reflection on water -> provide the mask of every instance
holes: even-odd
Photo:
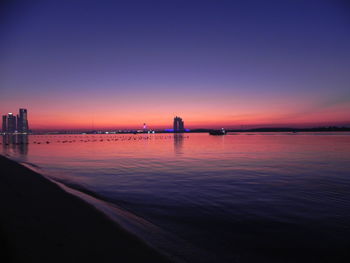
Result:
[[[174,142],[174,150],[175,154],[183,154],[182,147],[183,149],[183,144],[184,136],[181,134],[174,134],[173,138]]]
[[[62,181],[81,186],[95,193],[170,233],[217,257],[214,262],[286,262],[285,257],[291,262],[322,262],[323,257],[332,256],[331,262],[336,262],[333,257],[345,251],[350,243],[350,133],[309,133],[305,134],[271,133],[255,133],[220,136],[201,134],[109,135],[31,135],[27,138],[3,138],[3,151],[19,161],[24,160],[39,166]],[[204,258],[191,258],[190,262],[203,262]],[[303,257],[300,253],[306,251],[310,257]],[[277,251],[283,251],[283,255],[278,255]]]
[[[25,157],[28,153],[28,147],[29,143],[28,136],[27,134],[5,134],[7,135],[2,135],[2,141],[3,153],[8,155],[12,155],[14,153],[18,154],[23,157]]]

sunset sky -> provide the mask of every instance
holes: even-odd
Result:
[[[145,121],[151,128],[170,128],[175,115],[183,117],[186,128],[207,128],[216,127],[237,128],[283,126],[297,127],[331,125],[350,125],[350,5],[346,0],[236,1],[192,1],[188,0],[138,1],[65,0],[19,1],[2,1],[0,14],[0,114],[16,113],[20,107],[28,108],[30,129],[121,128],[141,128]]]

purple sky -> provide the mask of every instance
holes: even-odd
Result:
[[[145,121],[152,127],[169,127],[175,114],[183,117],[188,127],[224,127],[346,125],[350,124],[350,5],[345,1],[171,1],[6,1],[1,4],[0,23],[0,113],[15,112],[21,107],[28,108],[32,128],[90,128],[92,123],[97,127],[141,127]]]

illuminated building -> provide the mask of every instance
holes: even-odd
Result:
[[[28,125],[27,114],[27,110],[25,109],[19,109],[19,113],[16,117],[13,113],[8,113],[8,115],[3,115],[2,118],[2,132],[5,133],[13,133],[17,132],[24,133],[28,133],[29,130]]]
[[[12,113],[8,113],[7,120],[7,132],[10,133],[14,133],[16,130],[17,126],[17,122],[16,115],[15,117]]]
[[[183,122],[182,118],[176,116],[174,119],[174,123],[173,126],[174,132],[184,132],[185,128],[184,130],[184,120]]]

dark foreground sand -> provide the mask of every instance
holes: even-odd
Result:
[[[55,184],[36,173],[0,155],[0,243],[1,249],[0,262],[170,262],[167,259],[121,228],[96,209],[78,198],[67,193]]]

